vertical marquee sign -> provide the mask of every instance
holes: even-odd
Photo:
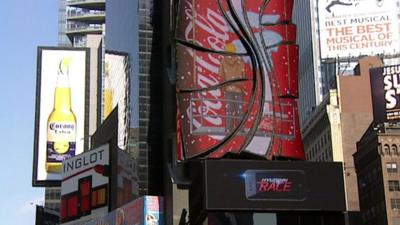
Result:
[[[304,152],[300,134],[297,105],[298,91],[298,47],[295,43],[296,37],[296,26],[291,23],[293,0],[254,0],[250,1],[228,0],[183,0],[178,3],[176,30],[177,90],[178,112],[177,119],[178,161],[194,158],[220,158],[230,154],[246,153],[268,159],[279,158],[304,159]]]

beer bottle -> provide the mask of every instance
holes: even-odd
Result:
[[[105,63],[105,76],[104,81],[105,85],[104,86],[104,117],[102,118],[106,119],[111,112],[112,110],[112,105],[113,93],[111,85],[111,80],[109,72],[109,67],[108,63]]]
[[[76,118],[71,108],[71,89],[69,83],[69,66],[72,58],[64,58],[60,61],[54,97],[54,107],[48,118],[47,127],[47,146],[46,167],[46,171],[50,173],[61,173],[62,163],[65,159],[75,156],[76,148]]]

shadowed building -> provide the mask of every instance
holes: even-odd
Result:
[[[395,225],[400,224],[400,172],[398,168],[400,164],[399,150],[400,146],[400,126],[397,124],[384,124],[379,126],[371,125],[357,144],[357,152],[353,154],[358,180],[358,185],[362,223],[366,225]]]

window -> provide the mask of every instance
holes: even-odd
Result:
[[[391,153],[394,155],[398,155],[398,150],[396,145],[394,143],[391,148]]]
[[[400,199],[390,199],[391,204],[391,208],[394,209],[400,209]]]
[[[390,173],[397,173],[397,163],[395,162],[389,162],[387,163],[386,164],[387,172]]]
[[[106,205],[107,203],[107,185],[104,185],[97,187],[92,190],[92,198],[91,203],[92,209],[98,208]]]
[[[62,197],[61,202],[61,211],[60,209],[61,222],[65,222],[73,219],[78,217],[78,197],[74,194],[70,194],[72,195],[67,195]]]
[[[400,191],[400,184],[398,180],[389,180],[389,191]]]
[[[91,176],[87,177],[86,177],[79,180],[79,190],[81,198],[80,203],[80,211],[81,215],[85,215],[90,214],[91,208],[91,198],[90,200],[91,194]]]
[[[384,147],[384,151],[385,155],[390,155],[390,149],[388,144],[385,144]]]

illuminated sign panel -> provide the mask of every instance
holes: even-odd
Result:
[[[89,59],[88,54],[88,49],[73,48],[38,47],[38,52],[36,108],[34,148],[34,159],[33,182],[33,186],[40,186],[59,185],[61,178],[61,171],[63,161],[76,155],[84,151],[85,129],[85,111],[87,86],[86,81],[88,70]]]
[[[319,163],[315,162],[295,161],[238,160],[231,159],[229,160],[203,160],[192,163],[191,167],[192,171],[196,171],[192,176],[195,180],[189,192],[189,196],[195,196],[202,201],[192,201],[190,208],[195,209],[194,214],[198,213],[197,209],[201,208],[211,211],[215,210],[228,211],[240,210],[245,211],[249,210],[253,212],[258,210],[287,211],[344,211],[346,207],[343,182],[343,168],[341,163],[329,162]]]
[[[88,221],[92,218],[104,215],[108,212],[109,196],[109,174],[110,169],[109,158],[110,154],[108,145],[103,145],[103,146],[89,151],[64,161],[63,166],[63,172],[61,188],[61,196],[60,219],[63,224],[74,224],[78,221],[80,224],[84,221]]]
[[[399,25],[397,1],[356,0],[342,0],[338,1],[332,0],[318,0],[318,7],[319,29],[321,58],[353,57],[357,57],[361,55],[394,54],[399,53],[400,44],[399,41]]]
[[[370,69],[371,90],[373,107],[374,121],[379,123],[380,122],[393,122],[400,121],[400,65],[393,66],[389,66]]]
[[[230,154],[250,154],[268,159],[279,158],[305,159],[300,133],[297,107],[298,89],[298,47],[295,43],[296,37],[296,26],[290,22],[294,0],[272,0],[267,2],[259,0],[243,2],[239,1],[183,0],[178,7],[178,18],[176,31],[177,89],[178,110],[177,123],[178,160],[186,160],[192,158],[220,158]]]

